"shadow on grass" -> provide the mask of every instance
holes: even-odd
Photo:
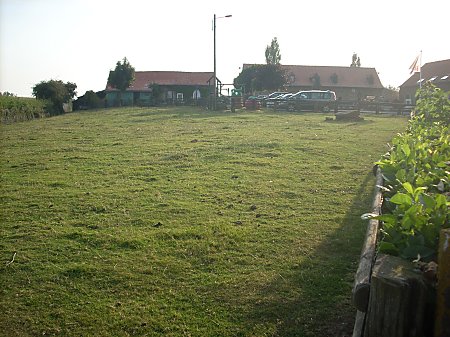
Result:
[[[251,304],[250,315],[246,318],[255,325],[262,324],[271,324],[275,326],[274,336],[336,336],[343,337],[352,335],[354,320],[356,311],[351,302],[351,291],[354,275],[356,271],[365,231],[360,215],[369,209],[373,196],[368,190],[372,191],[373,177],[372,173],[368,173],[363,179],[359,189],[355,194],[351,206],[346,213],[338,229],[326,237],[317,249],[310,255],[308,260],[289,272],[279,277],[260,291],[259,297],[264,299],[261,303]],[[288,299],[283,294],[292,293],[292,289],[298,289],[296,297]],[[327,312],[319,311],[326,303]],[[324,274],[327,269],[330,273]]]

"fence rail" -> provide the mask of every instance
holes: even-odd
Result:
[[[353,101],[352,101],[336,101],[334,108],[335,112],[345,110],[356,110],[362,112],[386,113],[405,114],[409,115],[414,108],[414,106],[409,104],[402,103],[380,102]]]

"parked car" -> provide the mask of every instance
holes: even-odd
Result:
[[[251,110],[259,109],[261,105],[261,100],[256,96],[249,96],[245,101],[244,105],[246,109]]]
[[[291,93],[284,95],[285,96],[279,98],[276,103],[275,109],[278,110],[288,110],[290,98],[294,96],[296,94]]]
[[[276,97],[282,94],[286,94],[289,92],[274,92],[264,98],[261,103],[262,103],[262,106],[265,107],[267,106],[267,102],[271,99]]]
[[[288,103],[288,107],[290,111],[312,110],[313,111],[328,111],[332,109],[334,104],[336,100],[336,96],[335,92],[327,90],[328,91],[318,90],[311,90],[309,91],[301,91],[291,96]]]
[[[267,108],[278,109],[279,104],[285,101],[294,94],[290,93],[284,93],[269,99],[268,99],[266,104]]]

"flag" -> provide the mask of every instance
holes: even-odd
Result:
[[[411,65],[409,69],[410,69],[410,74],[412,74],[416,72],[420,72],[420,66],[419,62],[420,54],[418,55],[417,56],[414,61]]]

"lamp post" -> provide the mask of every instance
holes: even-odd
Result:
[[[233,17],[231,16],[233,15],[227,15],[220,17],[216,17],[216,14],[214,14],[213,24],[214,42],[214,68],[213,81],[214,89],[213,106],[213,110],[216,110],[217,106],[217,85],[216,78],[217,80],[216,63],[216,19]]]

